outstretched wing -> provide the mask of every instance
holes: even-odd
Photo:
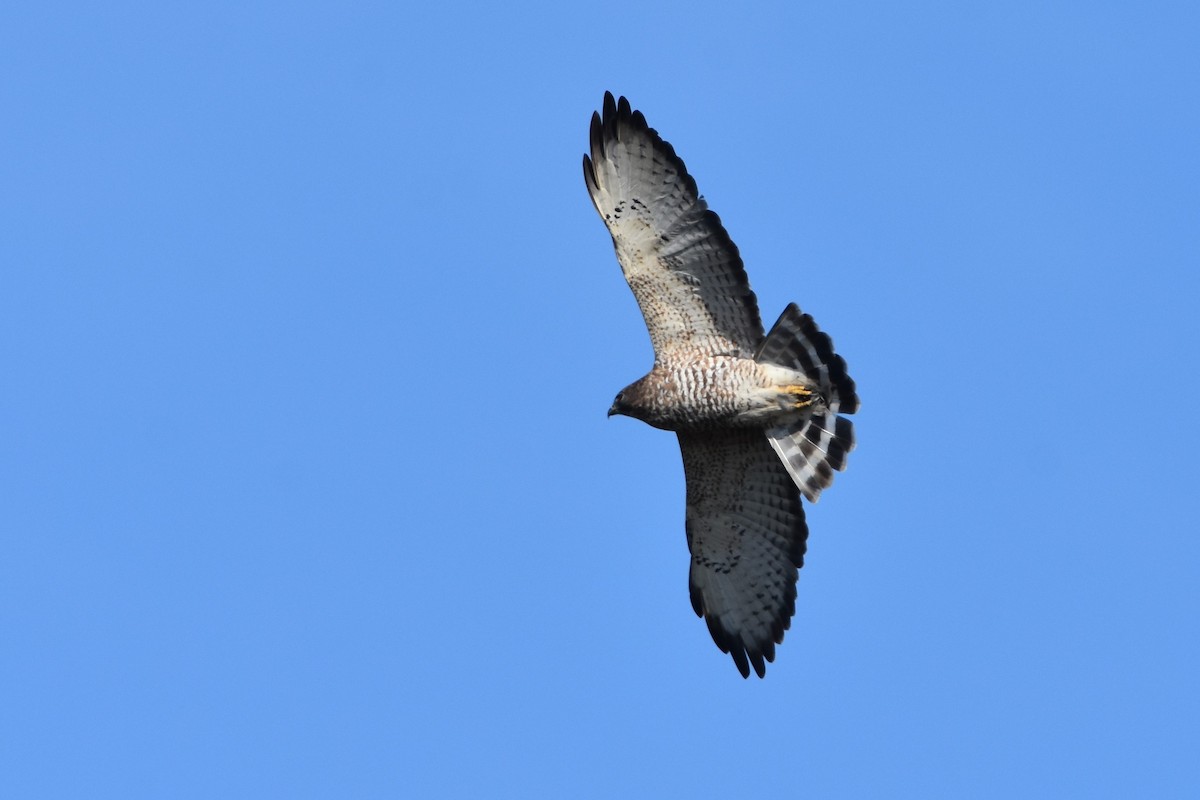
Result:
[[[798,492],[783,464],[760,431],[730,429],[678,434],[687,483],[686,528],[691,557],[690,592],[695,613],[705,618],[717,647],[731,655],[743,677],[748,677],[751,665],[760,678],[765,674],[765,662],[773,661],[775,644],[781,643],[795,609],[798,569],[802,566],[808,531]]]
[[[684,346],[692,355],[726,353],[752,357],[764,335],[755,295],[751,290],[739,253],[715,214],[698,194],[697,185],[673,150],[623,96],[618,102],[606,92],[602,116],[594,112],[590,132],[590,156],[583,156],[584,179],[594,204],[612,236],[619,263],[643,313],[658,361]]]

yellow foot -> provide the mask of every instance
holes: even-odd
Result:
[[[800,385],[786,385],[781,387],[782,393],[790,399],[792,407],[797,410],[807,408],[813,405],[820,397],[812,390]]]

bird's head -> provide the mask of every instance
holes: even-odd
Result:
[[[621,390],[616,396],[606,415],[610,418],[615,415],[621,415],[630,416],[630,407],[627,398],[627,394],[625,390]]]
[[[621,390],[616,396],[608,411],[608,416],[621,415],[648,422],[647,393],[645,384],[646,378],[642,378]]]

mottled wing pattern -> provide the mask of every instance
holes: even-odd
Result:
[[[751,356],[762,340],[763,329],[755,295],[751,290],[739,253],[715,213],[709,210],[680,158],[623,96],[618,102],[606,92],[602,116],[594,113],[591,125],[591,154],[583,159],[585,181],[596,208],[612,236],[618,260],[643,313],[658,360],[679,347],[694,355],[724,353]]]
[[[807,527],[801,502],[789,474],[760,431],[731,429],[698,433],[678,433],[687,482],[686,529],[691,556],[690,581],[691,600],[696,613],[704,618],[719,649],[730,654],[742,675],[748,677],[751,665],[760,678],[765,674],[765,662],[773,661],[775,644],[781,643],[795,609],[796,584],[806,547]]]

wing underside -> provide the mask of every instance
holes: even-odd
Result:
[[[618,260],[643,313],[657,357],[661,359],[674,348],[685,347],[700,353],[735,353],[750,356],[762,341],[763,330],[758,308],[737,249],[717,217],[698,194],[696,183],[672,148],[623,97],[618,101],[606,92],[603,113],[592,115],[590,154],[583,159],[585,181],[594,204],[612,236]]]
[[[686,532],[692,558],[689,579],[692,604],[697,614],[705,618],[714,640],[721,650],[730,654],[744,678],[752,668],[761,678],[765,673],[765,662],[773,662],[775,645],[781,643],[795,609],[796,584],[806,547],[807,527],[799,496],[790,476],[760,431],[726,430],[715,432],[678,434],[687,482]]]

